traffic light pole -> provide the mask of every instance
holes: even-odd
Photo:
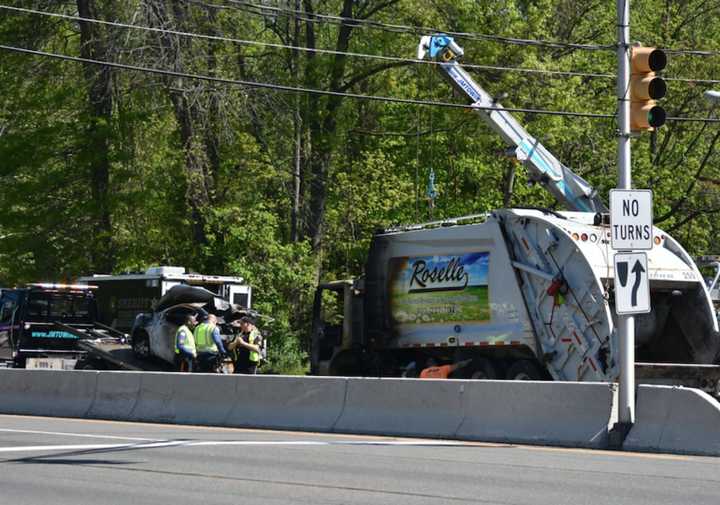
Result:
[[[618,178],[617,185],[618,189],[632,189],[630,134],[630,67],[631,49],[629,41],[630,0],[617,0],[618,32],[618,44],[617,48],[618,70],[617,88],[619,133],[618,138]],[[635,416],[635,357],[634,353],[635,331],[635,321],[633,316],[623,315],[617,315],[620,357],[619,401],[618,422],[617,430],[622,440],[634,422]]]

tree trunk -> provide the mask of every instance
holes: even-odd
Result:
[[[90,249],[92,267],[94,271],[111,272],[115,266],[110,204],[109,200],[111,131],[113,104],[113,86],[112,71],[110,67],[101,67],[88,63],[83,66],[88,88],[89,110],[91,116],[87,133],[87,149],[89,164],[91,193],[94,215],[92,220],[93,232],[93,243]],[[82,58],[109,61],[113,59],[113,55],[109,54],[110,35],[98,25],[85,21],[80,21],[81,53]],[[99,18],[95,0],[76,0],[79,16],[85,18]],[[109,2],[109,12],[115,12],[114,4]]]
[[[313,250],[318,250],[322,245],[328,177],[337,126],[336,115],[342,103],[343,96],[334,95],[327,98],[326,103],[321,115],[313,111],[315,107],[310,108],[309,129],[313,140],[312,144],[313,152],[309,160],[310,175],[311,179],[309,214],[307,226],[307,233],[310,239]],[[342,54],[336,54],[331,69],[329,91],[340,91],[346,67],[346,56]],[[344,20],[339,30],[335,50],[341,53],[347,52],[353,27]],[[344,0],[341,18],[352,18],[353,0]],[[311,74],[314,87],[317,85],[317,72]]]
[[[201,115],[197,105],[197,100],[188,100],[188,91],[184,89],[186,82],[182,77],[166,77],[165,82],[170,92],[170,97],[174,107],[174,114],[179,126],[180,137],[185,155],[185,169],[187,185],[186,197],[191,219],[194,243],[205,246],[208,242],[205,228],[206,223],[205,212],[210,202],[207,179],[208,169],[208,153],[201,134],[196,133],[195,121]],[[154,0],[149,2],[154,18],[154,24],[182,31],[191,31],[188,26],[187,2],[169,0],[172,11],[172,20],[164,0]],[[172,63],[172,69],[177,72],[186,72],[183,62],[190,57],[190,46],[191,42],[188,38],[165,33],[160,36],[161,47],[166,61]]]

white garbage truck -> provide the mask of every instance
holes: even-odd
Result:
[[[607,208],[591,186],[556,159],[462,69],[458,61],[463,51],[449,36],[432,36],[421,39],[418,57],[431,57],[456,89],[469,98],[472,107],[505,141],[528,170],[529,178],[547,188],[569,211],[522,208],[496,210],[490,213],[383,230],[374,235],[362,278],[321,284],[316,291],[311,342],[311,372],[322,375],[414,376],[431,363],[454,365],[450,378],[550,379],[572,381],[617,381],[619,372],[619,346],[615,309],[614,268]],[[652,312],[635,316],[637,376],[650,382],[683,383],[718,392],[720,339],[715,311],[704,281],[694,261],[676,240],[655,226],[652,249],[647,252]]]

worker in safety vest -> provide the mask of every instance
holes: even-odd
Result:
[[[197,353],[198,372],[214,372],[218,356],[226,353],[217,324],[217,317],[213,314],[209,314],[206,320],[195,327],[194,332],[195,342]]]
[[[446,379],[455,371],[468,365],[472,360],[470,359],[455,363],[446,365],[437,365],[433,358],[429,358],[427,367],[421,371],[420,376],[421,379]]]
[[[189,314],[185,319],[183,324],[177,329],[175,337],[175,358],[177,370],[181,372],[192,372],[194,361],[197,355],[194,336],[192,330],[196,325],[196,320],[195,315]]]
[[[228,345],[228,349],[232,350],[235,354],[234,373],[243,374],[256,374],[262,357],[263,349],[263,337],[255,325],[255,319],[249,316],[243,316],[236,325],[240,327],[240,334],[232,341]]]

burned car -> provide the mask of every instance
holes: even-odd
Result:
[[[175,336],[178,328],[189,314],[199,315],[198,319],[202,319],[206,313],[215,314],[218,318],[220,329],[225,341],[230,336],[229,323],[251,312],[249,309],[231,304],[226,300],[203,288],[184,285],[177,285],[172,288],[160,299],[152,312],[138,314],[135,318],[131,335],[133,352],[140,358],[157,358],[168,364],[173,364],[175,359]]]

